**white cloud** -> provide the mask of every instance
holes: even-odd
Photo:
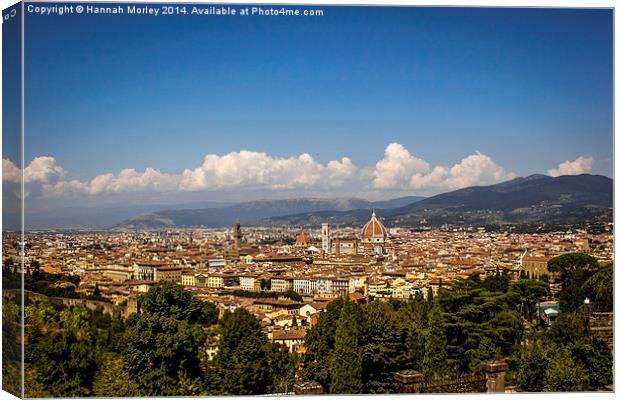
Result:
[[[342,185],[357,172],[357,168],[349,158],[345,157],[339,160],[332,160],[324,165],[315,161],[309,154],[304,153],[297,157],[279,158],[263,153],[243,150],[222,155],[210,154],[204,157],[202,165],[193,169],[186,169],[180,175],[167,174],[151,168],[140,171],[133,169],[125,169],[116,175],[110,173],[99,175],[89,181],[69,180],[61,180],[51,181],[52,174],[45,175],[45,180],[41,179],[44,194],[56,196],[81,193],[90,195],[140,192],[191,191],[246,188],[266,189],[325,188],[338,187]]]
[[[585,173],[590,173],[592,170],[593,161],[594,161],[592,157],[585,157],[581,156],[572,161],[568,160],[559,164],[557,168],[549,169],[547,172],[547,174],[553,177],[564,175],[577,175]]]
[[[345,183],[345,181],[355,175],[358,169],[353,163],[351,159],[347,157],[343,157],[340,161],[336,160],[332,160],[327,163],[328,180],[327,181],[330,186],[340,186]]]
[[[377,163],[374,172],[373,187],[380,189],[388,189],[402,187],[413,174],[418,174],[427,172],[431,168],[425,160],[412,156],[406,148],[398,143],[391,143],[386,148],[384,152],[384,158]]]
[[[385,157],[375,165],[373,186],[378,189],[388,189],[405,188],[431,191],[450,189],[456,189],[474,185],[484,185],[491,184],[514,178],[516,174],[506,172],[504,168],[498,165],[488,156],[478,152],[464,158],[458,163],[450,167],[439,165],[431,169],[429,163],[410,154],[408,150],[398,143],[392,143],[385,149]]]
[[[40,156],[33,159],[24,170],[24,182],[27,183],[35,182],[46,183],[64,176],[65,172],[63,168],[58,165],[53,157],[47,156]],[[19,168],[17,168],[13,162],[7,159],[3,159],[3,181],[19,183],[21,178]]]
[[[11,160],[7,159],[2,159],[2,180],[5,182],[19,183],[21,179],[20,171]]]
[[[89,181],[85,182],[76,180],[66,181],[59,181],[52,184],[43,184],[44,193],[50,195],[60,195],[70,193],[83,193],[93,195],[105,193],[110,194],[140,192],[157,192],[175,190],[178,185],[178,177],[160,172],[151,168],[147,168],[142,172],[132,169],[125,169],[116,175],[110,173],[99,175]]]
[[[468,156],[452,166],[437,165],[433,167],[426,161],[413,155],[400,143],[391,143],[385,148],[384,157],[373,167],[358,168],[348,156],[321,164],[306,153],[289,157],[275,157],[263,152],[256,152],[244,150],[221,155],[209,154],[204,157],[202,164],[195,168],[186,169],[179,174],[168,174],[152,168],[142,170],[124,169],[117,174],[105,173],[86,181],[63,179],[65,172],[53,157],[45,156],[33,159],[24,172],[26,182],[34,189],[38,183],[44,195],[58,197],[81,194],[91,195],[135,193],[192,192],[213,190],[280,191],[299,190],[316,192],[337,190],[360,193],[371,190],[390,191],[435,193],[444,190],[450,190],[475,185],[491,184],[516,177],[514,173],[510,173],[496,163],[488,156],[478,152]],[[19,182],[19,169],[9,160],[3,160],[4,181]]]
[[[41,182],[45,183],[58,178],[62,178],[65,174],[64,169],[58,165],[53,157],[47,156],[40,156],[32,160],[24,170],[24,180],[26,183],[31,182]]]
[[[354,174],[357,169],[350,159],[345,157],[340,160],[333,160],[324,165],[318,163],[308,154],[304,153],[297,157],[281,158],[276,158],[264,153],[243,150],[239,152],[233,152],[220,156],[212,154],[205,156],[203,164],[197,168],[183,171],[179,188],[188,191],[229,188],[234,187],[262,187],[270,189],[292,189],[300,187],[328,186],[339,185],[347,178]]]

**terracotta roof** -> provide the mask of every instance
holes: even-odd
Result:
[[[386,229],[382,223],[377,219],[374,211],[373,211],[371,219],[366,223],[362,229],[362,238],[367,238],[386,237],[387,233]]]
[[[305,245],[309,242],[309,238],[307,234],[303,231],[299,233],[296,238],[296,245],[301,246]]]

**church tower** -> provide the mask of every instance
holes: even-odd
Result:
[[[234,249],[238,251],[239,250],[243,235],[242,235],[240,223],[238,219],[234,226],[233,231]]]
[[[330,254],[331,249],[330,236],[330,228],[329,223],[322,223],[322,232],[321,236],[322,240],[322,250],[324,251],[325,255]]]

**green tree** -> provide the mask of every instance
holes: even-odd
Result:
[[[588,376],[583,366],[575,362],[568,347],[560,347],[555,353],[553,357],[550,359],[549,366],[545,373],[543,381],[543,391],[550,392],[584,391],[589,389],[589,385]]]
[[[347,299],[342,307],[335,334],[334,345],[334,349],[330,358],[330,372],[332,381],[329,389],[330,393],[339,394],[357,394],[362,393],[363,389],[362,372],[362,359],[360,353],[360,345],[359,341],[361,325],[361,315],[359,306],[353,303]]]
[[[438,306],[436,312],[441,314],[440,320],[445,333],[447,358],[443,361],[458,373],[467,373],[477,370],[482,357],[489,355],[507,356],[520,341],[523,330],[517,310],[518,295],[510,290],[505,293],[498,291],[489,291],[475,273],[467,279],[453,283],[449,288],[443,289],[437,300]],[[485,346],[481,346],[484,340]]]
[[[137,384],[134,382],[132,377],[124,366],[123,359],[114,353],[110,353],[105,357],[100,365],[93,382],[93,390],[92,395],[96,397],[135,397],[140,395]]]
[[[613,354],[610,348],[605,343],[598,341],[582,340],[575,343],[572,347],[571,352],[576,363],[583,366],[589,379],[590,388],[594,390],[601,388],[613,382]]]
[[[518,308],[520,315],[522,316],[531,322],[534,321],[537,303],[550,294],[550,290],[548,282],[521,278],[510,286],[510,290],[518,294],[519,303]]]
[[[234,313],[229,312],[225,313],[219,324],[219,332],[218,351],[213,360],[207,366],[208,371],[206,378],[210,393],[217,394],[252,395],[267,393],[284,388],[291,388],[291,371],[294,367],[293,361],[284,350],[268,341],[266,336],[262,331],[258,320],[245,309],[237,309]]]
[[[2,298],[2,388],[8,392],[16,396],[21,396],[21,347],[22,343],[21,328],[21,313],[20,306],[7,298]]]
[[[609,312],[613,311],[613,270],[611,265],[595,273],[584,282],[583,289],[585,294],[591,301],[591,307],[596,311],[605,312]]]
[[[267,291],[271,290],[271,279],[265,278],[264,278],[260,280],[261,291]]]
[[[540,392],[543,390],[546,371],[547,371],[552,357],[551,353],[555,347],[554,343],[547,344],[537,340],[523,347],[513,364],[515,370],[516,382],[521,389],[527,392]]]
[[[92,343],[78,339],[74,334],[66,330],[49,332],[37,342],[27,344],[25,359],[30,368],[35,369],[40,383],[53,397],[83,397],[91,395],[91,386],[97,367],[96,353],[93,348]]]
[[[191,293],[183,289],[181,286],[171,282],[163,281],[151,287],[147,293],[140,298],[139,304],[141,312],[146,313],[155,314],[189,322],[209,325],[217,322],[217,311],[213,303],[199,300]]]
[[[334,348],[336,329],[341,312],[344,303],[342,299],[338,299],[329,303],[325,311],[320,313],[316,324],[309,330],[305,337],[305,342],[306,352],[302,359],[303,368],[302,374],[305,380],[313,380],[321,383],[326,390],[329,390],[331,379],[329,364],[330,355]]]
[[[424,347],[424,357],[422,361],[422,372],[430,379],[437,378],[445,374],[449,370],[448,361],[448,355],[447,351],[448,339],[446,333],[445,321],[439,307],[435,307],[430,311],[428,326],[423,333]]]
[[[206,336],[203,328],[199,325],[157,314],[145,313],[131,319],[123,336],[123,346],[121,352],[126,370],[135,379],[140,395],[159,396],[179,395],[179,389],[176,382],[182,377],[189,378],[197,378],[201,375],[199,353]]]
[[[391,393],[395,391],[393,374],[402,369],[407,362],[407,352],[403,350],[403,345],[407,338],[406,328],[400,321],[401,316],[394,308],[395,304],[388,302],[374,302],[362,307],[363,315],[362,329],[359,334],[360,350],[362,365],[363,393]]]
[[[560,307],[566,312],[573,311],[583,304],[584,299],[589,295],[585,289],[584,284],[590,277],[600,270],[600,266],[598,262],[595,258],[584,253],[569,253],[551,259],[548,263],[548,268],[550,272],[555,272],[560,274],[561,290],[559,294]]]

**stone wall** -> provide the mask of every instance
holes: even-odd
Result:
[[[137,299],[128,299],[128,305],[125,307],[106,302],[89,299],[55,297],[51,297],[38,293],[25,290],[24,293],[25,298],[30,301],[47,301],[68,306],[77,306],[86,308],[93,311],[100,311],[104,314],[108,314],[113,318],[126,318],[133,313],[137,312]],[[2,295],[15,300],[20,294],[21,290],[17,289],[4,290]]]
[[[588,323],[588,327],[590,335],[592,338],[600,340],[604,342],[613,348],[613,312],[594,312],[589,316]]]

